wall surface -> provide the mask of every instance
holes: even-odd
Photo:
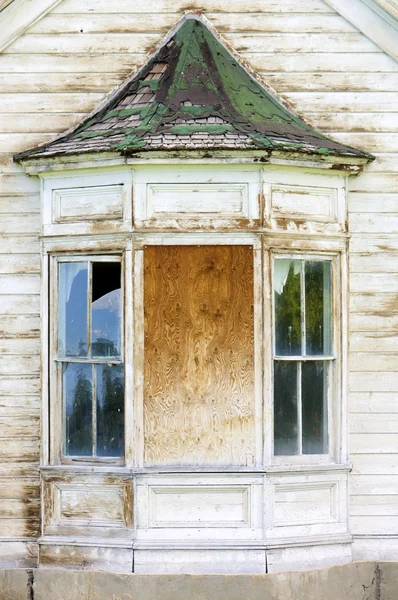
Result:
[[[65,0],[0,54],[0,337],[0,539],[13,541],[10,545],[0,545],[0,561],[3,566],[34,566],[36,561],[34,541],[39,533],[40,516],[38,471],[40,362],[39,323],[40,260],[38,235],[40,230],[39,183],[11,161],[14,153],[50,139],[82,119],[115,86],[144,61],[145,56],[187,9],[200,9],[254,69],[306,119],[333,138],[376,154],[376,161],[360,176],[349,181],[350,273],[350,446],[353,471],[351,478],[351,530],[356,539],[354,548],[357,558],[393,559],[398,557],[398,518],[398,406],[396,399],[398,388],[398,276],[397,271],[398,233],[398,64],[320,0],[249,0],[191,0],[147,0],[145,6],[138,0]]]

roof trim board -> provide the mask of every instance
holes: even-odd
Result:
[[[337,12],[395,60],[398,61],[398,21],[388,12],[373,0],[333,0],[322,0]]]
[[[56,6],[62,2],[62,0],[14,0],[0,11],[0,53],[4,50],[16,39],[35,23]]]

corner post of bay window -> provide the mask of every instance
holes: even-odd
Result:
[[[272,310],[272,287],[273,269],[271,252],[265,236],[262,237],[263,271],[263,386],[264,408],[264,463],[265,467],[272,465],[273,449],[273,393],[273,342],[272,327],[273,321]]]
[[[133,243],[132,256],[132,270],[133,292],[132,298],[133,310],[133,335],[134,341],[132,362],[133,366],[132,384],[133,404],[133,428],[134,450],[133,448],[134,466],[141,469],[144,465],[144,250],[143,245],[136,241]]]
[[[125,463],[126,467],[131,468],[135,465],[134,436],[135,419],[134,412],[135,401],[134,390],[134,336],[133,332],[134,312],[134,274],[133,259],[132,240],[127,240],[126,249],[124,255],[124,269],[122,273],[123,302],[124,320],[124,334],[125,362],[125,421],[124,425],[125,429]]]
[[[339,275],[341,292],[338,298],[342,304],[336,307],[341,316],[340,323],[339,339],[340,351],[340,387],[339,391],[340,395],[340,423],[338,429],[340,440],[339,456],[335,457],[343,464],[349,462],[348,431],[348,383],[349,367],[348,369],[349,355],[348,339],[349,333],[349,308],[350,304],[349,292],[348,263],[348,239],[346,245],[346,249],[340,254]]]
[[[49,368],[49,338],[50,334],[49,319],[50,302],[52,297],[49,286],[50,262],[50,258],[44,247],[44,243],[41,241],[41,288],[40,292],[41,300],[40,318],[41,326],[41,356],[40,367],[41,371],[40,375],[41,381],[40,418],[40,466],[47,466],[50,462],[50,425],[49,421],[50,417]]]

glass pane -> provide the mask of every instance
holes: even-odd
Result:
[[[96,384],[97,396],[97,456],[118,457],[123,456],[124,452],[124,372],[123,365],[97,365],[97,380]]]
[[[332,329],[331,322],[331,310],[332,306],[331,289],[331,262],[319,261],[315,262],[309,261],[305,263],[305,302],[306,324],[306,355],[329,355],[332,353],[331,334]]]
[[[91,365],[69,363],[64,365],[63,376],[63,392],[65,412],[65,455],[70,456],[92,456],[92,369]]]
[[[279,361],[275,361],[274,368],[274,455],[294,455],[298,453],[297,384],[297,371],[298,363],[294,362]]]
[[[87,263],[79,262],[74,263],[59,263],[59,311],[58,334],[58,352],[60,357],[69,356],[76,356],[87,357],[87,311],[88,267]]]
[[[121,350],[121,267],[120,263],[102,262],[92,263],[92,330],[91,334],[92,352],[92,357],[119,357]]]
[[[327,409],[328,363],[321,361],[302,362],[302,436],[303,434],[302,448],[303,454],[323,454],[328,452],[327,446],[328,444],[327,435]]]
[[[275,261],[274,274],[275,308],[275,347],[276,355],[282,356],[287,355],[301,355],[301,267],[302,261],[299,260],[279,259]]]

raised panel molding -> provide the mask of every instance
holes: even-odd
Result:
[[[78,188],[55,189],[53,192],[53,221],[56,223],[69,222],[76,222],[84,220],[121,219],[123,215],[123,185],[115,185],[113,186],[97,186]]]
[[[131,478],[123,478],[113,477],[111,482],[107,477],[98,475],[92,476],[74,474],[72,478],[64,473],[59,475],[43,479],[44,520],[43,527],[45,536],[71,536],[76,535],[83,538],[91,536],[124,538],[131,536],[133,525],[133,483]]]
[[[113,168],[106,170],[86,170],[57,173],[44,173],[40,175],[42,179],[42,198],[43,232],[44,236],[58,235],[62,236],[125,232],[132,231],[132,176],[131,169],[125,168]]]
[[[188,486],[170,487],[148,486],[149,498],[149,527],[185,527],[189,528],[196,527],[250,527],[250,502],[251,490],[250,486],[217,487],[213,486]]]
[[[337,190],[328,188],[297,186],[286,186],[271,185],[271,209],[273,217],[281,216],[285,218],[289,217],[294,218],[295,216],[309,219],[311,221],[336,222],[337,218]]]
[[[266,479],[265,501],[266,540],[276,541],[280,539],[297,538],[308,539],[314,536],[321,536],[342,535],[347,533],[347,474],[341,473],[322,473],[300,475],[271,475]]]
[[[183,542],[185,545],[221,541],[230,544],[235,540],[250,542],[263,539],[262,507],[263,487],[263,478],[232,474],[228,475],[192,475],[178,475],[140,476],[137,481],[136,493],[137,497],[137,541],[154,543]]]
[[[198,230],[212,228],[228,229],[239,228],[243,223],[249,228],[259,224],[260,214],[259,201],[261,172],[259,168],[241,168],[237,170],[223,165],[214,166],[207,165],[199,167],[180,167],[134,168],[134,221],[137,228]]]

